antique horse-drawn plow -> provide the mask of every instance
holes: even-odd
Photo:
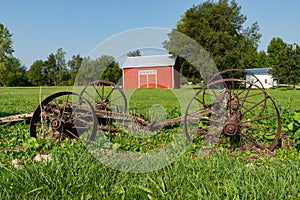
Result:
[[[242,70],[230,69],[215,75],[208,81],[206,85],[194,93],[187,105],[185,113],[181,117],[157,121],[147,121],[141,114],[128,114],[127,107],[127,99],[122,89],[112,82],[101,80],[95,81],[86,86],[81,88],[79,92],[60,92],[53,94],[42,101],[35,111],[30,115],[31,119],[30,124],[30,133],[32,137],[45,137],[50,136],[56,138],[66,137],[79,138],[83,137],[89,142],[94,140],[99,130],[103,131],[114,132],[126,129],[128,132],[141,130],[134,129],[134,126],[141,128],[145,131],[154,131],[160,128],[181,122],[184,124],[183,130],[188,142],[192,141],[196,133],[201,139],[202,146],[222,144],[220,137],[225,137],[237,141],[238,146],[251,145],[263,149],[273,150],[277,144],[280,137],[281,127],[280,115],[277,107],[271,96],[267,93],[262,84],[256,76],[252,75],[249,81],[245,79],[246,72]]]

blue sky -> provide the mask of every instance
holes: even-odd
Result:
[[[89,0],[85,1],[67,0],[54,0],[48,1],[32,0],[24,1],[11,0],[1,2],[0,15],[0,23],[4,24],[13,35],[13,46],[15,51],[14,55],[18,58],[28,67],[36,60],[40,59],[45,60],[50,53],[55,53],[58,48],[62,48],[67,53],[66,58],[70,59],[72,55],[79,53],[82,56],[86,56],[101,42],[108,38],[121,32],[136,28],[149,27],[157,27],[171,29],[175,27],[176,23],[187,9],[191,8],[193,4],[197,5],[203,2],[203,0],[155,0],[148,1],[144,0],[110,0],[106,1],[100,0]],[[243,8],[241,12],[247,16],[247,21],[245,25],[249,25],[257,21],[260,28],[260,32],[263,36],[259,48],[261,50],[266,50],[268,44],[273,37],[280,37],[285,41],[289,43],[296,43],[300,44],[300,26],[298,22],[300,15],[298,11],[300,7],[300,1],[294,0],[237,0],[238,4]]]

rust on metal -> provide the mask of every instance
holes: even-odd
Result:
[[[30,113],[21,114],[13,115],[5,117],[1,117],[0,119],[0,123],[5,123],[14,122],[21,121],[25,119],[31,119],[31,118],[33,114],[33,112],[28,112]]]

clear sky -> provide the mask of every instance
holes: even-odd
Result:
[[[58,48],[62,48],[67,53],[66,58],[70,59],[72,55],[79,54],[86,57],[99,43],[112,36],[121,32],[136,28],[149,27],[157,27],[171,29],[175,27],[176,23],[184,12],[188,9],[205,1],[202,0],[104,0],[88,0],[84,1],[70,0],[53,0],[49,1],[33,0],[21,1],[23,0],[2,0],[0,10],[0,23],[4,24],[13,35],[13,47],[15,51],[14,55],[18,58],[28,67],[36,60],[40,59],[45,60],[49,54],[56,52]],[[237,0],[238,4],[242,7],[242,14],[247,16],[246,26],[258,21],[260,32],[263,36],[259,48],[261,50],[266,50],[268,44],[273,37],[279,37],[289,43],[295,43],[300,44],[300,26],[298,22],[300,19],[300,1],[296,0]]]

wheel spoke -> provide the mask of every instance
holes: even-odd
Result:
[[[248,134],[242,133],[241,134],[241,135],[256,146],[260,148],[261,149],[266,149],[266,147],[262,145],[257,142],[256,141],[255,139],[251,138]]]
[[[264,116],[255,118],[253,119],[249,119],[242,123],[240,124],[243,126],[248,123],[253,123],[251,122],[259,121],[264,119],[268,119],[274,117],[278,117],[278,114],[274,114],[272,115]]]
[[[241,88],[242,84],[239,84],[239,85],[236,91],[236,95],[237,93],[238,95]]]
[[[114,90],[113,86],[106,98],[109,99],[109,98]]]
[[[88,94],[87,90],[84,90],[81,95],[85,96],[83,95],[86,94],[87,95],[94,100],[95,103],[96,99],[93,97],[95,96],[92,96],[89,92]]]
[[[265,99],[264,99],[260,101],[253,106],[247,109],[246,110],[244,113],[241,114],[244,115],[252,110],[258,106],[262,103],[265,102]]]
[[[263,128],[265,128],[259,125],[256,125],[260,127],[259,128],[255,128],[252,124],[244,124],[243,128],[244,127],[247,128],[249,130],[250,129],[255,131],[259,131],[264,133],[268,133],[273,132],[275,131],[271,131],[266,129],[261,129]],[[274,134],[275,136],[275,133]]]
[[[102,97],[98,90],[95,83],[92,83],[92,85],[94,89],[100,98],[101,100],[103,98],[103,94]]]
[[[241,99],[246,99],[252,97],[258,96],[259,95],[263,95],[262,91],[261,93],[258,93],[250,94],[246,97],[247,96],[244,97],[239,98]]]
[[[239,108],[247,110],[249,109],[244,106],[245,105],[240,105],[241,107]],[[253,115],[257,115],[251,110],[248,111]]]
[[[67,132],[73,137],[77,139],[78,139],[78,138],[77,134],[75,134],[71,131],[68,129],[65,131]]]
[[[105,92],[104,94],[105,90],[104,85],[105,87],[104,83],[101,83],[102,89],[102,98],[104,98],[104,97]]]

